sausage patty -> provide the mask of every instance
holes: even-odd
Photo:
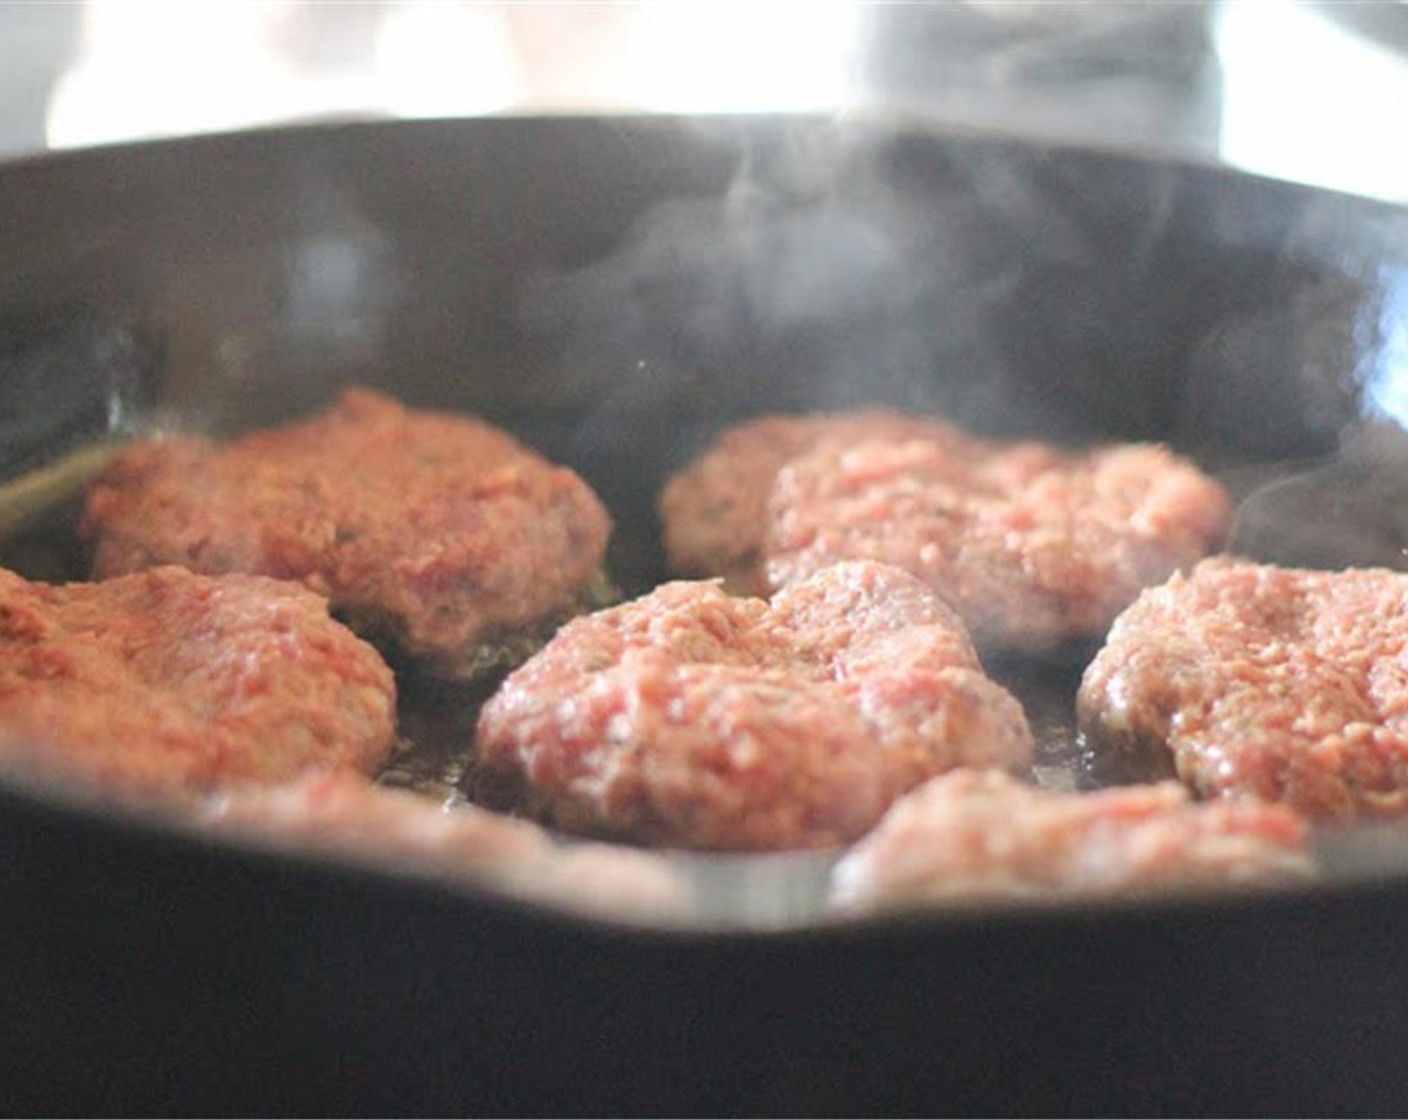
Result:
[[[896,441],[923,439],[965,454],[978,453],[982,442],[941,421],[878,408],[851,412],[762,415],[728,429],[686,467],[669,479],[660,496],[659,506],[668,561],[676,574],[694,577],[723,577],[729,590],[739,594],[765,595],[769,591],[761,551],[768,524],[768,498],[774,478],[786,463],[828,442],[848,444],[869,440]]]
[[[774,480],[764,552],[769,585],[780,587],[841,559],[871,558],[902,567],[925,580],[957,609],[979,646],[1041,651],[1069,639],[1097,639],[1141,590],[1198,561],[1225,537],[1233,507],[1221,486],[1162,447],[1146,445],[1107,446],[1076,455],[1034,442],[992,446],[981,456],[962,455],[932,440],[825,447],[788,463]]]
[[[311,773],[288,785],[226,791],[203,806],[197,822],[200,826],[281,847],[308,848],[350,858],[367,859],[415,873],[440,875],[486,882],[528,898],[604,915],[680,919],[692,912],[688,888],[662,856],[613,845],[589,844],[558,845],[537,825],[464,804],[447,808],[410,792],[386,788],[349,774]]]
[[[1119,754],[1165,752],[1183,780],[1204,797],[1236,796],[1283,802],[1315,817],[1391,816],[1408,810],[1408,574],[1368,569],[1335,573],[1281,568],[1218,558],[1145,593],[1114,623],[1106,645],[1087,669],[1078,696],[1078,724],[1094,750]]]
[[[395,727],[395,690],[391,672],[375,650],[328,616],[326,600],[294,584],[247,576],[207,577],[168,566],[98,584],[46,585],[0,570],[0,753],[107,785],[156,790],[203,789],[230,782],[276,782],[312,765],[372,772],[389,754]]]
[[[94,571],[100,578],[170,563],[207,573],[245,572],[295,580],[330,598],[335,611],[360,631],[450,677],[469,677],[495,664],[502,655],[523,654],[524,633],[553,625],[573,609],[601,566],[611,521],[599,500],[576,473],[548,462],[500,430],[469,416],[408,410],[382,395],[354,388],[316,417],[280,428],[256,432],[220,446],[195,436],[142,441],[124,450],[88,493],[82,531],[94,544]]]
[[[724,575],[730,588],[763,594],[839,560],[872,559],[901,566],[926,580],[958,609],[979,645],[1040,651],[1065,640],[1097,638],[1139,590],[1200,559],[1222,542],[1231,521],[1232,503],[1220,484],[1160,446],[1107,446],[1076,455],[1039,443],[981,440],[942,422],[878,410],[853,413],[760,417],[729,430],[666,486],[659,501],[670,563],[683,574]]]
[[[1086,897],[1214,885],[1240,885],[1309,875],[1313,867],[1306,852],[1307,831],[1297,815],[1284,807],[1238,802],[1195,805],[1175,782],[1079,794],[1039,790],[1000,773],[965,770],[936,778],[898,801],[875,828],[835,867],[832,884],[832,903],[846,909],[969,900]]]
[[[523,783],[530,811],[568,830],[608,833],[653,844],[716,849],[772,849],[832,845],[850,840],[872,825],[895,797],[932,775],[963,764],[1018,767],[1029,761],[1033,740],[1018,702],[984,675],[959,618],[919,580],[895,568],[862,561],[829,568],[782,591],[772,601],[728,596],[715,582],[674,582],[628,604],[575,620],[509,678],[481,712],[477,740],[480,763],[492,773],[510,774]]]

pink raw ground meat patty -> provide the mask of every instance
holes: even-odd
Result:
[[[940,424],[882,414],[885,423],[864,414],[813,417],[803,439],[784,421],[770,417],[733,429],[667,487],[661,501],[671,562],[727,573],[734,584],[775,589],[840,560],[872,559],[902,567],[925,580],[958,610],[979,646],[1040,651],[1070,639],[1096,639],[1142,588],[1194,563],[1220,544],[1231,522],[1232,502],[1219,484],[1161,446],[1111,445],[1075,455],[1035,442],[982,441]]]
[[[1016,768],[1029,762],[1033,740],[1018,702],[984,675],[960,621],[925,585],[900,570],[862,561],[830,568],[781,592],[771,601],[731,597],[714,583],[669,583],[639,600],[570,622],[540,653],[511,675],[481,713],[477,741],[481,765],[522,782],[531,812],[567,830],[607,833],[653,844],[716,849],[772,849],[832,845],[850,840],[872,825],[895,797],[929,777],[962,764]]]
[[[1285,803],[1313,817],[1393,816],[1408,812],[1408,575],[1373,568],[1335,573],[1281,568],[1218,558],[1145,593],[1114,623],[1106,644],[1084,675],[1078,698],[1079,727],[1096,750],[1127,755],[1166,752],[1180,777],[1202,796],[1252,798]]]
[[[328,616],[326,600],[295,584],[247,576],[206,577],[168,566],[98,584],[46,585],[0,570],[0,755],[105,785],[140,790],[201,790],[228,783],[284,781],[310,766],[373,771],[390,753],[395,723],[395,690],[391,672],[375,650]]]
[[[956,608],[980,646],[1040,650],[1069,639],[1098,637],[1141,589],[1200,559],[1225,535],[1233,508],[1220,486],[1159,446],[1114,446],[1074,456],[1037,443],[1014,444],[970,461],[926,440],[823,449],[789,463],[777,476],[770,498],[771,519],[764,546],[769,584],[780,587],[838,560],[866,557],[900,566],[924,579]]]
[[[197,822],[203,827],[247,837],[258,842],[370,860],[412,872],[441,875],[487,883],[527,897],[605,915],[680,919],[691,913],[688,887],[662,856],[616,846],[589,843],[558,845],[537,825],[464,804],[447,808],[416,794],[380,787],[352,774],[312,773],[296,782],[280,787],[229,791],[203,806]]]
[[[769,592],[761,554],[768,521],[768,498],[774,478],[787,462],[823,444],[924,439],[964,454],[977,454],[984,444],[941,421],[878,408],[851,412],[763,415],[725,430],[693,463],[669,479],[660,496],[659,505],[670,569],[686,577],[724,577],[727,589],[739,594],[765,595]]]
[[[170,563],[207,573],[245,572],[298,581],[326,596],[354,628],[415,658],[440,675],[468,678],[508,658],[536,631],[573,612],[602,563],[611,522],[599,499],[577,475],[544,459],[505,433],[470,416],[411,410],[368,390],[354,388],[317,417],[218,445],[194,436],[141,441],[124,450],[88,493],[83,530],[94,545],[94,571],[100,578]]]
[[[1246,803],[1195,804],[1176,782],[1079,794],[1039,790],[1000,773],[962,770],[935,779],[899,800],[876,827],[838,864],[833,875],[832,902],[846,909],[997,899],[1093,897],[1201,886],[1238,885],[1306,877],[1313,869],[1306,851],[1307,831],[1298,816],[1284,807]]]

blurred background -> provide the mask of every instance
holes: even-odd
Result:
[[[653,112],[813,110],[888,110],[1095,143],[1160,149],[1286,178],[1397,200],[1408,199],[1408,146],[1401,139],[1408,108],[1408,5],[1397,0],[1194,0],[1157,3],[966,0],[925,3],[876,3],[857,0],[658,0],[652,3],[240,2],[225,0],[84,0],[66,3],[0,1],[0,159],[41,150],[314,119],[622,110]]]

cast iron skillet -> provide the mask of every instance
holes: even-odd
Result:
[[[481,412],[587,476],[617,517],[610,565],[628,592],[663,578],[652,504],[659,482],[723,425],[758,411],[884,403],[946,414],[980,431],[1064,440],[1163,439],[1217,471],[1248,501],[1239,546],[1292,562],[1356,539],[1378,559],[1402,554],[1389,484],[1367,505],[1338,482],[1386,476],[1376,455],[1393,460],[1408,276],[1408,216],[1397,209],[1198,166],[892,122],[785,119],[568,118],[317,126],[44,157],[0,167],[0,478],[21,478],[112,435],[169,424],[226,434],[314,409],[347,381],[382,387],[409,403]],[[816,863],[685,863],[714,900],[710,914],[680,929],[590,919],[470,887],[307,855],[250,849],[8,784],[0,786],[0,1076],[7,1111],[742,1113],[1374,1113],[1408,1107],[1408,964],[1399,945],[1408,914],[1408,834],[1390,826],[1324,838],[1325,881],[1295,891],[1089,906],[923,913],[841,922],[818,913]],[[30,574],[80,577],[69,503],[8,532],[0,560]],[[1035,698],[1067,698],[1079,661],[1022,678]],[[1062,703],[1054,704],[1043,742],[1071,746]],[[1077,783],[1089,780],[1073,747],[1052,765]]]

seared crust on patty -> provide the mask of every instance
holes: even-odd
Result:
[[[865,562],[835,566],[784,590],[771,601],[731,597],[713,582],[667,584],[636,601],[570,622],[540,653],[512,674],[481,712],[476,743],[483,767],[521,780],[531,812],[568,830],[606,833],[654,844],[715,849],[774,849],[833,845],[848,841],[870,827],[894,798],[928,777],[960,765],[1024,767],[1032,751],[1032,736],[1018,702],[984,674],[960,621],[926,586],[899,569]]]
[[[371,772],[389,755],[395,727],[395,689],[391,672],[375,650],[328,616],[326,600],[294,584],[247,576],[205,577],[167,566],[97,584],[46,585],[0,570],[0,755],[106,786],[144,790],[201,790],[229,783],[285,781],[310,766]]]
[[[1127,754],[1150,749],[1168,753],[1182,779],[1203,797],[1238,797],[1283,802],[1313,817],[1398,816],[1408,811],[1408,574],[1371,569],[1330,572],[1287,569],[1220,557],[1145,593],[1114,623],[1105,646],[1086,671],[1078,696],[1078,723],[1092,750]]]
[[[94,545],[94,573],[101,578],[171,563],[206,573],[245,572],[298,581],[331,599],[333,609],[364,633],[448,677],[469,676],[485,661],[484,647],[510,643],[571,611],[602,564],[611,521],[598,498],[574,472],[549,462],[494,426],[468,416],[411,410],[366,389],[347,390],[328,410],[308,420],[247,435],[223,445],[192,436],[142,441],[124,450],[88,493],[82,532]]]

